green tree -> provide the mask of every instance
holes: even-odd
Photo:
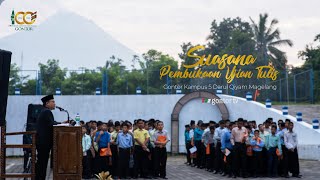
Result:
[[[133,55],[132,63],[131,67],[133,68],[131,69],[136,69],[135,65],[136,65],[137,62],[139,62],[140,58],[138,55]]]
[[[216,20],[214,20],[211,24],[210,33],[208,37],[207,38],[208,43],[207,45],[208,47],[205,53],[211,52],[209,53],[214,54],[220,54],[226,53],[230,54],[239,53],[234,51],[234,49],[229,49],[231,48],[231,44],[233,41],[233,43],[237,42],[237,46],[235,47],[242,49],[246,48],[245,44],[247,44],[247,41],[239,41],[238,39],[234,40],[234,39],[240,35],[243,37],[247,37],[246,40],[250,41],[251,37],[253,37],[253,33],[249,23],[244,21],[241,18],[237,17],[233,19],[229,18],[225,18],[218,24]],[[252,51],[248,47],[247,51]]]
[[[190,42],[187,43],[183,43],[181,46],[182,53],[179,53],[179,58],[181,59],[181,63],[180,70],[183,72],[187,69],[183,66],[186,65],[191,65],[196,63],[199,59],[189,57],[187,54],[190,49],[191,48],[195,46]],[[183,78],[185,79],[178,79],[178,83],[181,85],[190,85],[192,80],[188,78]],[[191,91],[187,89],[182,89],[183,93],[187,93]],[[188,71],[193,71],[196,69],[194,68],[189,68]],[[201,54],[203,52],[198,51],[194,52],[197,54]],[[198,43],[197,47],[199,45]]]
[[[148,53],[143,53],[143,55],[142,55],[145,61],[144,65],[146,69],[147,68],[148,68],[151,62],[152,63],[154,61],[159,59],[162,54],[162,53],[156,50],[152,49],[151,49],[146,52]],[[142,65],[141,62],[140,65]]]
[[[20,88],[22,94],[23,94],[27,93],[23,90],[22,92],[22,89],[27,78],[29,78],[29,75],[25,76],[21,75],[18,74],[22,71],[21,70],[17,65],[16,63],[12,63],[10,66],[9,84],[8,88],[9,88],[8,94],[11,95],[13,95],[15,90],[15,88]]]
[[[286,66],[287,60],[286,53],[277,48],[280,46],[293,46],[293,44],[291,40],[287,39],[281,39],[279,29],[275,27],[278,23],[278,19],[272,19],[270,24],[268,28],[267,26],[268,20],[268,14],[264,13],[266,14],[260,14],[259,18],[259,22],[257,23],[250,18],[252,24],[254,35],[254,39],[256,43],[256,47],[259,56],[258,59],[261,59],[266,66],[268,64],[270,60],[276,68],[276,69],[281,70],[285,69],[285,64]]]
[[[312,45],[306,45],[306,46],[305,50],[301,51],[299,51],[298,56],[300,58],[304,60],[305,60],[305,62],[303,66],[303,68],[308,69],[312,68],[312,69],[316,71],[320,71],[320,45],[316,46]],[[314,43],[318,41],[320,42],[320,34],[316,36],[314,40]]]
[[[149,94],[163,94],[167,92],[163,87],[164,85],[168,83],[171,84],[177,84],[178,80],[178,79],[173,78],[173,79],[168,78],[170,77],[162,77],[162,79],[160,79],[160,70],[163,66],[168,65],[171,67],[170,71],[174,71],[178,70],[178,61],[177,61],[172,57],[171,57],[167,54],[163,54],[160,52],[158,52],[159,54],[158,58],[153,61],[150,64],[148,69],[149,73],[148,72],[149,80],[148,86],[149,84]],[[170,93],[175,93],[173,92],[172,92]]]
[[[139,84],[135,84],[135,88],[136,87],[140,86],[142,89],[142,93],[155,94],[163,94],[167,92],[165,91],[163,87],[167,82],[167,81],[172,83],[170,84],[174,84],[177,83],[177,79],[163,78],[160,80],[160,68],[166,65],[170,65],[171,67],[171,71],[174,71],[178,69],[178,61],[168,55],[154,49],[152,49],[147,51],[147,52],[143,54],[143,59],[140,59],[139,62],[141,69],[139,72],[137,70],[130,72],[133,74],[138,78],[139,78]],[[142,73],[143,77],[140,77]]]
[[[19,75],[20,69],[17,65],[16,63],[12,63],[10,66],[9,84],[9,93],[10,95],[14,94],[15,87],[21,87],[21,79]]]
[[[35,95],[36,93],[36,79],[30,79],[24,83],[23,84],[21,90],[21,91],[23,94],[24,95]]]
[[[39,66],[43,84],[43,88],[42,92],[45,94],[54,94],[56,88],[60,88],[62,87],[62,83],[65,79],[67,69],[61,69],[61,67],[59,65],[59,60],[51,59],[49,59],[46,64],[39,63]]]
[[[299,52],[298,55],[298,57],[305,61],[301,68],[300,67],[294,68],[294,72],[292,73],[297,73],[305,71],[311,69],[313,69],[314,81],[313,79],[314,85],[314,95],[315,101],[320,101],[320,45],[315,45],[315,43],[320,42],[320,34],[318,34],[315,38],[313,44],[307,45],[306,46],[304,50]],[[303,83],[304,82],[300,83],[303,84]]]
[[[68,95],[78,95],[82,94],[89,95],[94,95],[97,87],[101,88],[102,84],[101,85],[102,80],[102,76],[101,72],[96,72],[98,71],[85,69],[82,71],[76,71],[70,72],[70,75],[62,82],[62,86],[63,94]]]

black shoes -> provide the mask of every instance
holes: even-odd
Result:
[[[213,173],[216,174],[220,173],[220,171],[214,170]]]
[[[287,174],[282,177],[286,178],[290,178],[291,177]]]
[[[303,176],[298,174],[293,174],[292,177],[301,178]]]
[[[232,178],[236,178],[236,175],[233,175]]]

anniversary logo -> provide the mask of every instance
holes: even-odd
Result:
[[[32,25],[35,23],[37,16],[37,12],[25,11],[27,12],[22,11],[16,12],[13,10],[12,9],[11,16],[11,25],[10,25],[12,28],[13,26],[16,31],[33,31],[34,27],[36,26]]]

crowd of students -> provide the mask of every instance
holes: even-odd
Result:
[[[107,171],[111,174],[113,179],[146,178],[159,178],[166,179],[166,169],[167,153],[166,146],[170,139],[166,130],[164,130],[164,124],[162,121],[151,119],[146,121],[139,119],[134,121],[134,124],[128,121],[110,121],[106,123],[99,121],[92,121],[85,123],[81,120],[82,131],[83,135],[82,139],[83,155],[83,178],[87,179],[92,178],[96,174]]]
[[[237,121],[233,122],[229,120],[222,120],[217,123],[213,121],[204,124],[200,119],[196,125],[194,120],[191,120],[190,124],[185,125],[185,141],[187,153],[187,160],[186,164],[195,167],[206,170],[215,174],[221,174],[222,176],[247,178],[248,177],[282,177],[289,178],[289,171],[293,177],[301,178],[299,166],[297,147],[297,134],[293,129],[295,124],[288,119],[284,120],[278,120],[278,124],[270,117],[262,124],[257,125],[255,121],[247,121],[240,117]]]

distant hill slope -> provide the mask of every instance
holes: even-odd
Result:
[[[37,26],[34,31],[28,32],[18,32],[0,39],[0,48],[14,52],[13,54],[12,60],[20,66],[21,64],[21,55],[23,51],[23,69],[38,69],[38,63],[40,62],[44,63],[49,59],[59,59],[62,67],[68,67],[68,69],[77,69],[80,67],[94,68],[98,66],[103,66],[108,59],[113,55],[124,60],[122,62],[129,68],[134,55],[138,55],[135,52],[119,42],[102,29],[92,21],[85,18],[72,12],[64,11],[60,11],[50,17],[43,23]]]

